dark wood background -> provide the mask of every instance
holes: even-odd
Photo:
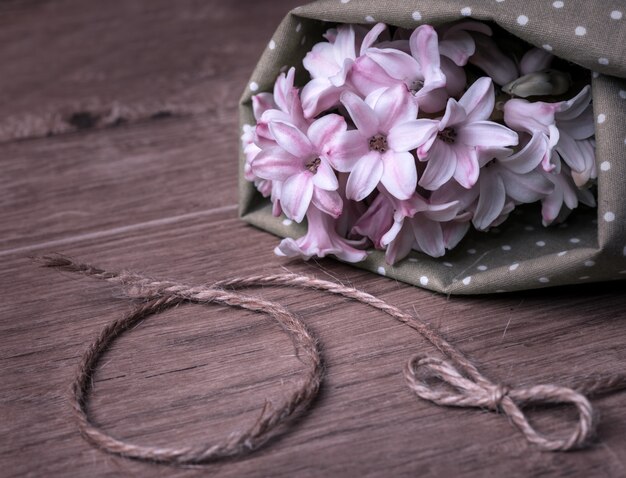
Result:
[[[432,352],[431,346],[409,329],[363,306],[310,292],[265,289],[254,293],[281,301],[302,317],[321,341],[328,374],[315,406],[276,440],[245,459],[191,470],[160,466],[115,457],[92,448],[77,434],[66,398],[79,356],[101,328],[133,307],[107,284],[36,267],[28,257],[56,251],[113,269],[126,268],[198,284],[240,275],[290,270],[351,283],[407,310],[415,310],[477,362],[488,376],[515,385],[555,381],[564,384],[595,373],[622,372],[626,363],[624,318],[626,303],[623,282],[472,298],[449,298],[364,272],[333,261],[288,262],[272,255],[277,238],[243,224],[236,216],[237,100],[280,18],[299,0],[264,1],[124,0],[5,0],[0,5],[0,310],[0,476],[192,476],[209,473],[224,476],[626,476],[626,393],[594,399],[602,417],[598,440],[587,450],[574,453],[543,453],[528,445],[504,417],[476,410],[446,409],[418,400],[406,387],[400,369],[414,352]],[[265,399],[277,399],[290,390],[301,369],[287,338],[263,316],[217,307],[184,306],[150,318],[115,343],[97,371],[91,412],[95,421],[115,436],[143,444],[177,445],[216,441],[256,418]],[[530,412],[540,427],[560,427],[573,416],[566,408]]]

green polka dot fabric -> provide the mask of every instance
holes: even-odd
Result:
[[[240,102],[240,126],[254,123],[250,96],[261,91],[270,91],[278,74],[293,65],[301,76],[300,85],[306,81],[302,60],[307,51],[318,41],[331,23],[371,23],[380,22],[411,29],[425,23],[437,25],[469,17],[494,23],[534,46],[541,47],[592,72],[593,107],[596,120],[596,157],[598,173],[598,210],[577,209],[563,225],[542,227],[540,208],[532,206],[518,210],[502,225],[488,232],[471,231],[456,248],[439,259],[415,252],[394,266],[387,265],[381,251],[373,251],[366,260],[354,265],[382,275],[446,294],[475,294],[504,292],[570,284],[626,279],[626,3],[622,0],[589,1],[585,0],[413,0],[322,0],[296,8],[288,13],[274,34],[254,71]],[[240,216],[248,223],[282,237],[298,237],[304,234],[304,227],[284,218],[272,217],[270,201],[263,199],[243,177],[244,156],[240,151]]]

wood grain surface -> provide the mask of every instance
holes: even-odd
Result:
[[[588,376],[623,371],[626,364],[626,299],[623,282],[481,297],[447,298],[331,261],[286,261],[272,255],[277,238],[244,224],[236,218],[237,99],[279,20],[298,0],[265,1],[73,0],[8,0],[0,4],[0,64],[0,259],[0,476],[279,476],[422,476],[426,477],[545,476],[626,476],[626,393],[593,399],[602,417],[597,439],[588,450],[571,453],[544,453],[527,444],[505,417],[479,410],[442,408],[419,400],[409,392],[402,376],[403,363],[416,352],[432,353],[432,347],[410,329],[364,306],[309,291],[259,289],[252,293],[278,300],[301,317],[321,341],[326,370],[325,382],[315,405],[274,440],[246,458],[195,468],[175,468],[114,457],[91,447],[77,433],[66,397],[82,352],[103,326],[133,308],[111,285],[36,267],[31,256],[56,252],[113,269],[125,268],[196,285],[239,275],[293,271],[347,282],[421,316],[472,358],[489,378],[514,385],[554,382],[566,385]],[[265,316],[217,307],[186,305],[149,318],[115,342],[96,372],[90,413],[94,421],[115,436],[138,443],[168,446],[214,442],[256,419],[266,399],[277,400],[293,388],[301,368],[288,338]],[[556,407],[529,412],[539,429],[563,429],[574,417],[569,409]]]

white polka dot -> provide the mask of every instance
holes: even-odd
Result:
[[[606,161],[605,161],[600,164],[600,168],[602,171],[606,171],[610,170],[611,166],[610,162]]]
[[[585,36],[587,31],[585,27],[581,26],[577,26],[575,29],[575,34],[578,36]]]
[[[546,283],[550,282],[549,278],[545,277],[542,277],[537,280],[542,283]]]
[[[543,241],[537,241],[536,244],[539,247],[543,247],[547,244]]]
[[[504,245],[500,248],[505,251],[509,251],[511,250],[511,246],[509,245]]]
[[[528,23],[529,19],[526,15],[521,15],[517,17],[517,23],[522,26],[524,26]]]
[[[561,257],[567,254],[567,251],[562,251],[558,253],[557,256]]]
[[[426,286],[428,284],[429,280],[427,276],[421,276],[420,279],[420,284],[424,286]]]
[[[506,0],[496,0],[496,2],[501,3],[505,1]]]
[[[301,28],[302,28],[302,24],[300,23],[299,22],[296,26],[295,30],[296,32],[300,32]]]
[[[563,8],[564,4],[564,2],[562,1],[554,1],[552,5],[553,5],[553,7],[558,9]]]
[[[610,17],[615,20],[620,20],[622,17],[622,12],[618,10],[615,10],[611,12]]]
[[[414,11],[412,14],[412,16],[413,20],[418,21],[420,21],[422,18],[421,13],[418,11]]]
[[[375,20],[373,16],[369,15],[365,17],[365,20],[370,23],[376,22],[375,21]]]
[[[615,215],[614,213],[609,211],[604,214],[604,220],[607,222],[611,222],[615,220]]]
[[[626,90],[620,90],[619,93],[620,98],[625,99],[626,99]]]
[[[578,280],[586,280],[590,278],[590,276],[582,276],[578,278],[580,279]]]
[[[487,266],[483,265],[480,265],[476,268],[480,271],[486,271],[488,269]]]
[[[449,262],[443,262],[443,265],[447,267],[453,267],[453,264]]]
[[[469,249],[468,248],[467,253],[472,255],[476,253],[477,252],[476,249],[470,248],[472,249]]]
[[[626,270],[622,270],[624,271],[620,271],[619,274],[626,274]]]
[[[569,242],[575,244],[580,243],[580,240],[581,239],[573,237],[575,238],[571,238],[570,237]]]
[[[602,113],[597,116],[597,123],[600,124],[604,123],[606,120],[606,115]]]
[[[515,263],[510,266],[509,265],[509,270],[512,271],[516,270],[519,266],[519,263]]]
[[[276,48],[276,44],[274,40],[272,40],[270,41],[268,46],[270,50],[274,50]]]
[[[499,289],[494,292],[498,293],[502,293],[507,292],[503,289]]]
[[[598,63],[602,65],[608,65],[610,63],[608,58],[602,57],[598,59]]]
[[[258,83],[253,81],[249,85],[250,90],[253,91],[253,92],[258,90],[259,88],[259,87]]]
[[[584,265],[587,267],[593,267],[595,265],[595,261],[591,260],[588,260],[584,262]]]
[[[548,44],[545,44],[541,46],[545,49],[545,50],[549,52],[553,51],[553,47],[552,46]]]
[[[340,0],[341,2],[341,3],[345,4],[350,2],[350,0]]]
[[[292,220],[287,218],[288,219],[284,219],[282,222],[283,225],[288,226],[292,225],[293,221]]]
[[[468,277],[465,277],[462,281],[464,285],[469,285],[471,281],[472,277],[470,276],[466,276]]]
[[[410,262],[417,263],[418,261],[418,259],[412,257],[407,260]]]
[[[378,274],[385,276],[386,275],[386,271],[384,267],[380,266],[377,270]]]
[[[527,225],[529,226],[525,226],[524,229],[527,231],[533,231],[535,228],[533,226]]]
[[[461,9],[461,15],[466,16],[470,16],[472,13],[472,11],[470,7],[465,7]]]
[[[624,140],[624,144],[626,144],[626,137]]]
[[[306,36],[303,36],[300,42],[301,45],[304,45],[306,42]]]

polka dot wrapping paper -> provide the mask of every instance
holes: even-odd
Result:
[[[413,29],[422,24],[440,25],[465,18],[491,22],[526,42],[588,70],[591,77],[594,116],[596,123],[596,161],[598,174],[597,209],[579,208],[563,224],[547,227],[542,226],[540,208],[530,205],[516,210],[506,222],[488,232],[471,231],[456,248],[437,259],[415,251],[393,266],[386,263],[382,251],[372,251],[365,260],[354,265],[382,275],[446,294],[471,294],[504,292],[562,285],[626,279],[626,16],[626,5],[623,1],[547,0],[427,0],[413,1],[401,0],[381,2],[377,0],[322,0],[296,8],[288,13],[270,40],[252,75],[240,103],[240,126],[255,123],[250,99],[254,93],[271,90],[278,74],[294,65],[303,83],[307,72],[302,67],[302,59],[328,28],[337,23],[370,24],[381,22],[394,26]],[[248,223],[282,237],[300,237],[306,228],[283,217],[273,217],[269,200],[263,198],[243,176],[245,157],[240,149],[240,216]]]

